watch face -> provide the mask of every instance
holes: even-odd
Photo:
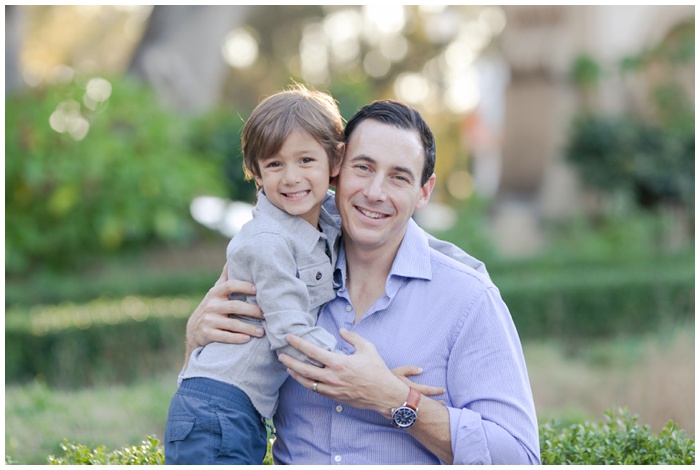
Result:
[[[395,425],[402,428],[406,428],[411,426],[415,423],[416,419],[416,412],[412,409],[408,407],[400,407],[394,411],[392,419]]]

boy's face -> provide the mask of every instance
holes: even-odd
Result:
[[[329,159],[324,149],[319,142],[306,132],[302,130],[294,130],[289,134],[280,150],[277,154],[264,158],[259,162],[260,176],[255,178],[259,187],[263,188],[266,196],[274,205],[287,213],[301,217],[315,227],[317,227],[321,204],[327,192],[330,178],[337,176],[339,169],[339,164],[333,168],[329,168]]]

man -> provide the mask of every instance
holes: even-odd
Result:
[[[279,435],[273,450],[276,463],[308,464],[495,464],[540,463],[536,416],[520,343],[509,312],[488,276],[431,248],[428,237],[411,219],[414,210],[425,207],[434,186],[435,143],[432,133],[417,111],[396,101],[379,101],[362,108],[346,125],[346,153],[337,182],[336,205],[342,219],[343,239],[336,267],[337,297],[324,308],[317,322],[337,338],[339,352],[327,352],[289,334],[287,342],[326,367],[318,368],[282,354],[279,359],[288,367],[291,376],[280,389],[280,404],[274,420]],[[237,342],[243,338],[226,335],[226,329],[245,334],[252,333],[249,326],[227,325],[223,312],[260,314],[245,306],[223,303],[221,295],[224,284],[219,284],[207,296],[188,324],[188,350],[214,340]],[[415,376],[415,387],[397,377],[391,370],[410,362],[423,372]],[[425,385],[445,388],[445,393],[429,398]],[[240,283],[225,288],[246,291]]]

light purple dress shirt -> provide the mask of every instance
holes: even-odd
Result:
[[[335,336],[338,343],[337,350],[345,354],[353,354],[353,348],[339,336],[338,329],[344,328],[357,333],[373,344],[390,369],[404,365],[415,365],[424,368],[422,375],[411,377],[415,382],[444,387],[447,393],[430,398],[445,401],[449,415],[454,464],[540,464],[538,427],[530,385],[519,339],[510,314],[497,289],[486,274],[454,260],[431,248],[426,234],[411,220],[386,283],[386,292],[357,323],[353,325],[355,314],[345,286],[346,264],[344,249],[340,250],[335,276],[339,295],[322,310],[317,323]],[[443,463],[407,431],[392,427],[389,421],[377,412],[350,407],[307,390],[289,377],[280,390],[280,402],[274,421],[278,435],[272,450],[277,464],[437,464]]]

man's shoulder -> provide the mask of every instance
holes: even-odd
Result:
[[[485,289],[495,287],[489,276],[482,272],[478,271],[473,267],[456,260],[431,247],[430,249],[430,256],[433,275],[433,281],[437,278],[442,281],[448,280],[458,282],[462,285],[466,282]]]

